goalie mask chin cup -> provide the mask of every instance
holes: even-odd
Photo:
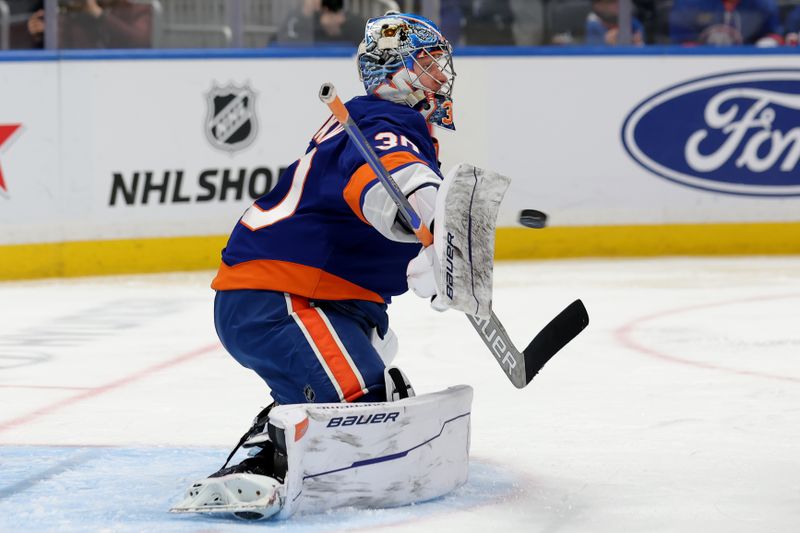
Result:
[[[455,130],[452,118],[452,91],[455,74],[452,59],[452,48],[433,21],[414,15],[389,12],[385,16],[371,19],[367,22],[364,39],[358,48],[357,59],[360,78],[367,92],[384,99],[412,107],[422,113],[429,123],[450,130]]]

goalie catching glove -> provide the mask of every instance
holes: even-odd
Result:
[[[442,312],[448,309],[443,299],[437,297],[438,294],[435,269],[438,259],[435,247],[434,245],[422,248],[418,256],[410,261],[407,268],[407,276],[409,289],[418,296],[424,298],[432,298],[431,303],[431,307],[436,310]]]
[[[439,189],[436,197],[435,220],[433,226],[434,244],[422,249],[417,257],[410,262],[407,269],[408,287],[420,297],[433,297],[431,304],[434,309],[441,311],[451,308],[482,318],[488,318],[491,314],[492,278],[496,220],[500,204],[510,182],[509,178],[493,172],[462,163],[448,173]]]

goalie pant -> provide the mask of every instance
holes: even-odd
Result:
[[[315,301],[291,294],[259,290],[218,291],[215,298],[215,321],[218,335],[226,349],[240,364],[253,370],[266,381],[275,400],[283,405],[317,402],[383,401],[385,397],[384,370],[397,350],[393,334],[387,327],[385,305],[354,301],[345,302]],[[387,328],[383,340],[376,335],[379,327]]]

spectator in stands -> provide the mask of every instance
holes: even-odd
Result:
[[[440,9],[439,13],[440,17],[439,26],[443,34],[448,36],[448,40],[453,46],[461,44],[461,37],[463,17],[462,4],[463,0],[440,0]]]
[[[782,30],[779,17],[779,11],[775,0],[675,0],[670,15],[670,36],[673,43],[692,45],[698,44],[720,46],[747,44],[757,44],[761,46],[768,46],[782,43]]]
[[[587,16],[586,22],[585,43],[589,45],[617,45],[619,36],[619,0],[592,0],[592,10]],[[631,25],[631,44],[639,46],[644,45],[644,28],[639,20],[632,16]]]
[[[786,16],[785,27],[786,35],[785,40],[787,45],[797,46],[800,39],[800,4]]]
[[[514,41],[519,46],[528,46],[539,45],[543,43],[545,39],[545,11],[544,0],[511,0],[510,5],[513,16],[512,28]]]
[[[152,21],[152,14],[150,6],[133,4],[130,0],[60,0],[59,5],[59,48],[150,48],[152,41],[151,31]],[[33,41],[33,47],[42,47],[45,27],[43,2],[39,2],[39,8],[28,20],[28,31]]]
[[[470,45],[514,45],[512,25],[514,19],[509,0],[461,0],[461,8],[463,16],[463,32],[465,44]]]
[[[344,0],[304,0],[300,8],[287,18],[277,39],[278,44],[300,45],[325,44],[339,44],[351,46],[357,46],[364,37],[364,28],[365,20],[345,10]]]
[[[11,49],[26,49],[35,48],[35,44],[32,39],[28,31],[27,24],[29,16],[40,7],[41,0],[4,0],[8,6],[10,18],[9,25],[9,44]]]
[[[653,44],[659,29],[658,26],[658,12],[656,0],[633,0],[633,14],[642,24],[643,28],[643,32],[646,37],[645,44]],[[664,24],[666,25],[666,20]]]
[[[453,45],[510,45],[529,46],[542,44],[544,37],[544,0],[440,0],[440,27]]]

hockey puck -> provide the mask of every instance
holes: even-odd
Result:
[[[540,211],[532,209],[525,209],[520,212],[519,219],[520,224],[526,227],[536,229],[545,228],[547,221],[547,215]]]

